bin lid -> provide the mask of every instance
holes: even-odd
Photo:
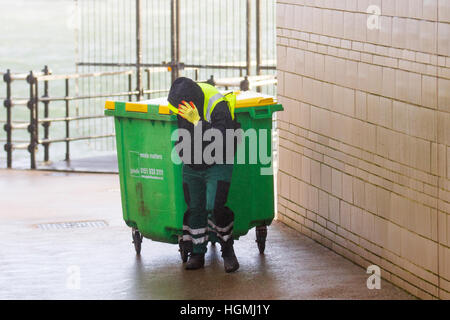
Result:
[[[176,116],[169,110],[167,97],[160,97],[162,98],[157,98],[135,102],[125,102],[105,101],[105,115],[124,116],[129,116],[130,114],[137,115],[136,113],[143,113],[152,116],[143,118],[150,118],[157,120],[167,120],[176,119]],[[272,110],[272,112],[283,110],[281,105],[277,105],[277,101],[275,97],[257,92],[249,91],[236,91],[237,96],[235,109],[235,113],[248,112],[250,107],[252,109],[257,107],[270,106],[280,106]],[[220,91],[224,94],[231,91]],[[136,118],[142,118],[139,116]]]
[[[235,108],[254,107],[276,104],[276,98],[272,96],[263,94],[256,92],[248,91],[240,92],[242,91],[237,91],[236,105]],[[166,97],[161,97],[163,98],[158,98],[154,99],[141,101],[140,103],[155,105],[160,106],[159,112],[165,114],[169,114],[168,101]],[[221,91],[224,95],[230,91]]]

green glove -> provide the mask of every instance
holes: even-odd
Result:
[[[183,105],[181,104],[180,104],[178,109],[179,111],[179,115],[185,119],[190,122],[195,126],[197,125],[200,119],[199,115],[198,110],[195,106],[195,104],[191,101],[189,105],[186,101],[182,101]]]

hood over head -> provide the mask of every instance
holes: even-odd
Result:
[[[203,113],[204,95],[202,90],[198,84],[191,79],[184,77],[180,77],[175,80],[172,85],[169,92],[168,99],[169,103],[178,109],[178,105],[182,103],[180,102],[183,100],[189,103],[191,101],[194,103],[198,110],[201,117],[202,117]]]

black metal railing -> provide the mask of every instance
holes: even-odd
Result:
[[[6,109],[6,120],[4,126],[6,133],[6,142],[4,146],[7,156],[6,165],[8,169],[12,167],[13,150],[26,149],[30,155],[30,169],[36,169],[36,153],[38,145],[42,145],[44,149],[44,161],[49,161],[49,148],[52,143],[65,143],[65,160],[70,160],[70,142],[81,140],[96,139],[110,137],[114,137],[113,133],[109,134],[81,136],[75,137],[70,134],[70,122],[82,120],[104,118],[105,116],[101,114],[97,114],[78,116],[70,116],[71,101],[76,100],[110,97],[126,96],[130,97],[139,93],[130,89],[130,80],[128,91],[111,93],[104,93],[93,95],[82,96],[70,95],[70,79],[76,79],[88,77],[101,77],[121,74],[126,75],[130,78],[134,71],[130,70],[110,72],[103,72],[88,74],[74,74],[52,75],[47,66],[40,72],[35,72],[31,71],[27,74],[12,74],[9,69],[3,76],[3,79],[6,84],[6,97],[4,101],[4,105]],[[22,98],[13,98],[11,86],[13,81],[19,80],[26,80],[29,87],[29,95],[28,99]],[[62,97],[49,97],[49,81],[64,80],[65,95]],[[65,122],[65,138],[49,139],[50,127],[53,122]],[[51,118],[49,112],[49,103],[55,101],[64,101],[65,107],[64,117],[59,117]],[[13,121],[12,113],[14,108],[18,106],[26,106],[29,111],[29,121]],[[27,129],[30,135],[28,143],[14,141],[12,136],[15,129]],[[39,108],[41,102],[44,108],[43,114],[43,118],[39,120]],[[44,87],[43,95],[39,97],[39,86],[42,82]],[[43,126],[43,138],[39,138],[39,125]],[[151,92],[151,90],[144,90],[147,92]]]
[[[6,84],[6,96],[4,100],[4,105],[6,109],[6,120],[4,126],[6,134],[6,142],[4,146],[7,156],[6,164],[7,168],[12,168],[13,150],[28,150],[30,157],[30,169],[36,169],[36,154],[38,146],[42,145],[44,149],[44,162],[50,161],[50,146],[54,143],[65,143],[65,161],[70,160],[70,143],[75,141],[107,138],[114,137],[115,133],[108,133],[78,136],[71,136],[70,123],[76,121],[105,118],[104,114],[71,115],[71,102],[77,100],[86,100],[102,98],[125,97],[131,102],[134,96],[136,100],[145,95],[150,99],[152,94],[168,93],[168,89],[151,90],[150,85],[151,72],[167,72],[167,66],[161,66],[143,69],[147,76],[147,88],[139,90],[132,90],[134,70],[113,71],[84,74],[52,74],[47,66],[40,72],[31,71],[27,74],[12,74],[9,69],[3,75],[3,79]],[[116,75],[127,75],[127,90],[116,92],[101,93],[90,95],[71,95],[70,79],[106,77]],[[239,88],[245,91],[253,87],[258,88],[276,83],[276,78],[272,75],[263,75],[259,76],[251,76],[216,79],[212,76],[208,79],[200,82],[207,82],[226,89],[233,88]],[[12,94],[12,81],[25,80],[29,88],[29,98],[14,98]],[[56,97],[49,97],[49,84],[53,81],[64,81],[64,96]],[[50,129],[53,122],[65,122],[65,133],[63,138],[50,138]],[[29,111],[29,120],[13,121],[12,113],[14,108],[25,105]],[[64,102],[64,116],[51,117],[49,109],[50,102]],[[29,134],[29,140],[13,140],[13,131],[17,129],[27,129]],[[43,118],[39,118],[39,109],[41,103],[43,107]],[[39,126],[43,126],[43,137],[39,137]],[[192,68],[195,72],[195,80],[199,81],[197,68]],[[39,87],[43,83],[43,93],[40,97]]]
[[[144,34],[157,29],[147,24],[145,29],[142,25],[150,19],[147,11],[142,10],[149,1],[143,0],[135,0],[127,3],[131,5],[129,13],[133,15],[133,19],[129,16],[130,32],[125,39],[133,40],[134,44],[128,44],[134,49],[131,56],[125,61],[114,61],[118,57],[113,56],[100,60],[95,54],[86,56],[82,54],[76,64],[79,67],[108,68],[131,68],[135,69],[137,100],[141,100],[144,95],[143,84],[143,68],[161,68],[171,71],[170,83],[164,83],[163,87],[169,85],[185,70],[192,69],[197,70],[196,78],[198,79],[198,69],[215,74],[225,70],[238,71],[240,77],[247,76],[261,76],[264,70],[274,72],[276,68],[274,61],[263,61],[262,54],[263,41],[262,25],[267,22],[267,16],[262,15],[262,0],[246,0],[242,10],[236,12],[236,17],[242,17],[241,22],[234,20],[226,24],[231,30],[232,24],[236,24],[243,36],[241,40],[244,54],[236,61],[215,63],[208,59],[200,63],[192,61],[192,57],[181,50],[182,28],[183,19],[192,18],[182,11],[182,0],[174,0],[158,1],[159,5],[167,9],[167,26],[170,31],[170,35],[167,39],[168,56],[164,57],[168,60],[160,62],[155,59],[147,60],[143,58],[144,49],[156,50],[148,42]],[[115,39],[107,31],[100,29],[99,25],[92,26],[89,21],[89,15],[81,17],[86,20],[87,29],[92,28],[94,32],[102,32],[103,38],[108,39]],[[206,37],[206,22],[202,20],[204,30],[201,28],[194,33],[196,38]],[[82,41],[86,47],[96,49],[95,44],[91,43],[86,44]],[[209,8],[212,4],[202,3],[202,7]],[[82,1],[81,6],[84,7],[90,2]],[[263,2],[275,6],[275,2],[265,1]],[[273,20],[273,33],[275,35],[275,24]],[[273,9],[265,8],[269,12],[274,12]],[[213,50],[212,55],[219,54]],[[188,41],[196,42],[189,37]],[[236,5],[231,2],[227,5]],[[201,12],[196,12],[198,17]],[[222,36],[218,32],[217,37]],[[275,40],[271,45],[275,46]],[[130,25],[134,24],[133,30]]]

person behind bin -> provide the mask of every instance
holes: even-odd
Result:
[[[189,270],[198,269],[204,267],[205,255],[208,241],[214,239],[220,242],[225,271],[234,272],[240,267],[234,251],[232,234],[234,219],[234,214],[226,205],[234,165],[226,161],[227,156],[234,159],[234,155],[226,154],[226,148],[224,148],[223,159],[219,162],[215,156],[215,162],[208,164],[203,157],[205,148],[214,141],[203,141],[203,134],[210,129],[216,129],[222,134],[224,146],[226,143],[226,129],[235,129],[240,126],[234,119],[234,113],[225,97],[213,86],[205,83],[197,83],[188,78],[180,77],[173,82],[168,96],[169,106],[173,111],[175,106],[178,110],[178,128],[187,130],[191,139],[190,152],[186,154],[182,148],[177,149],[183,164],[182,168],[184,197],[188,208],[184,215],[183,222],[183,234],[182,238],[183,246],[189,248],[190,254],[185,268]],[[182,144],[184,138],[180,134],[176,146]]]

